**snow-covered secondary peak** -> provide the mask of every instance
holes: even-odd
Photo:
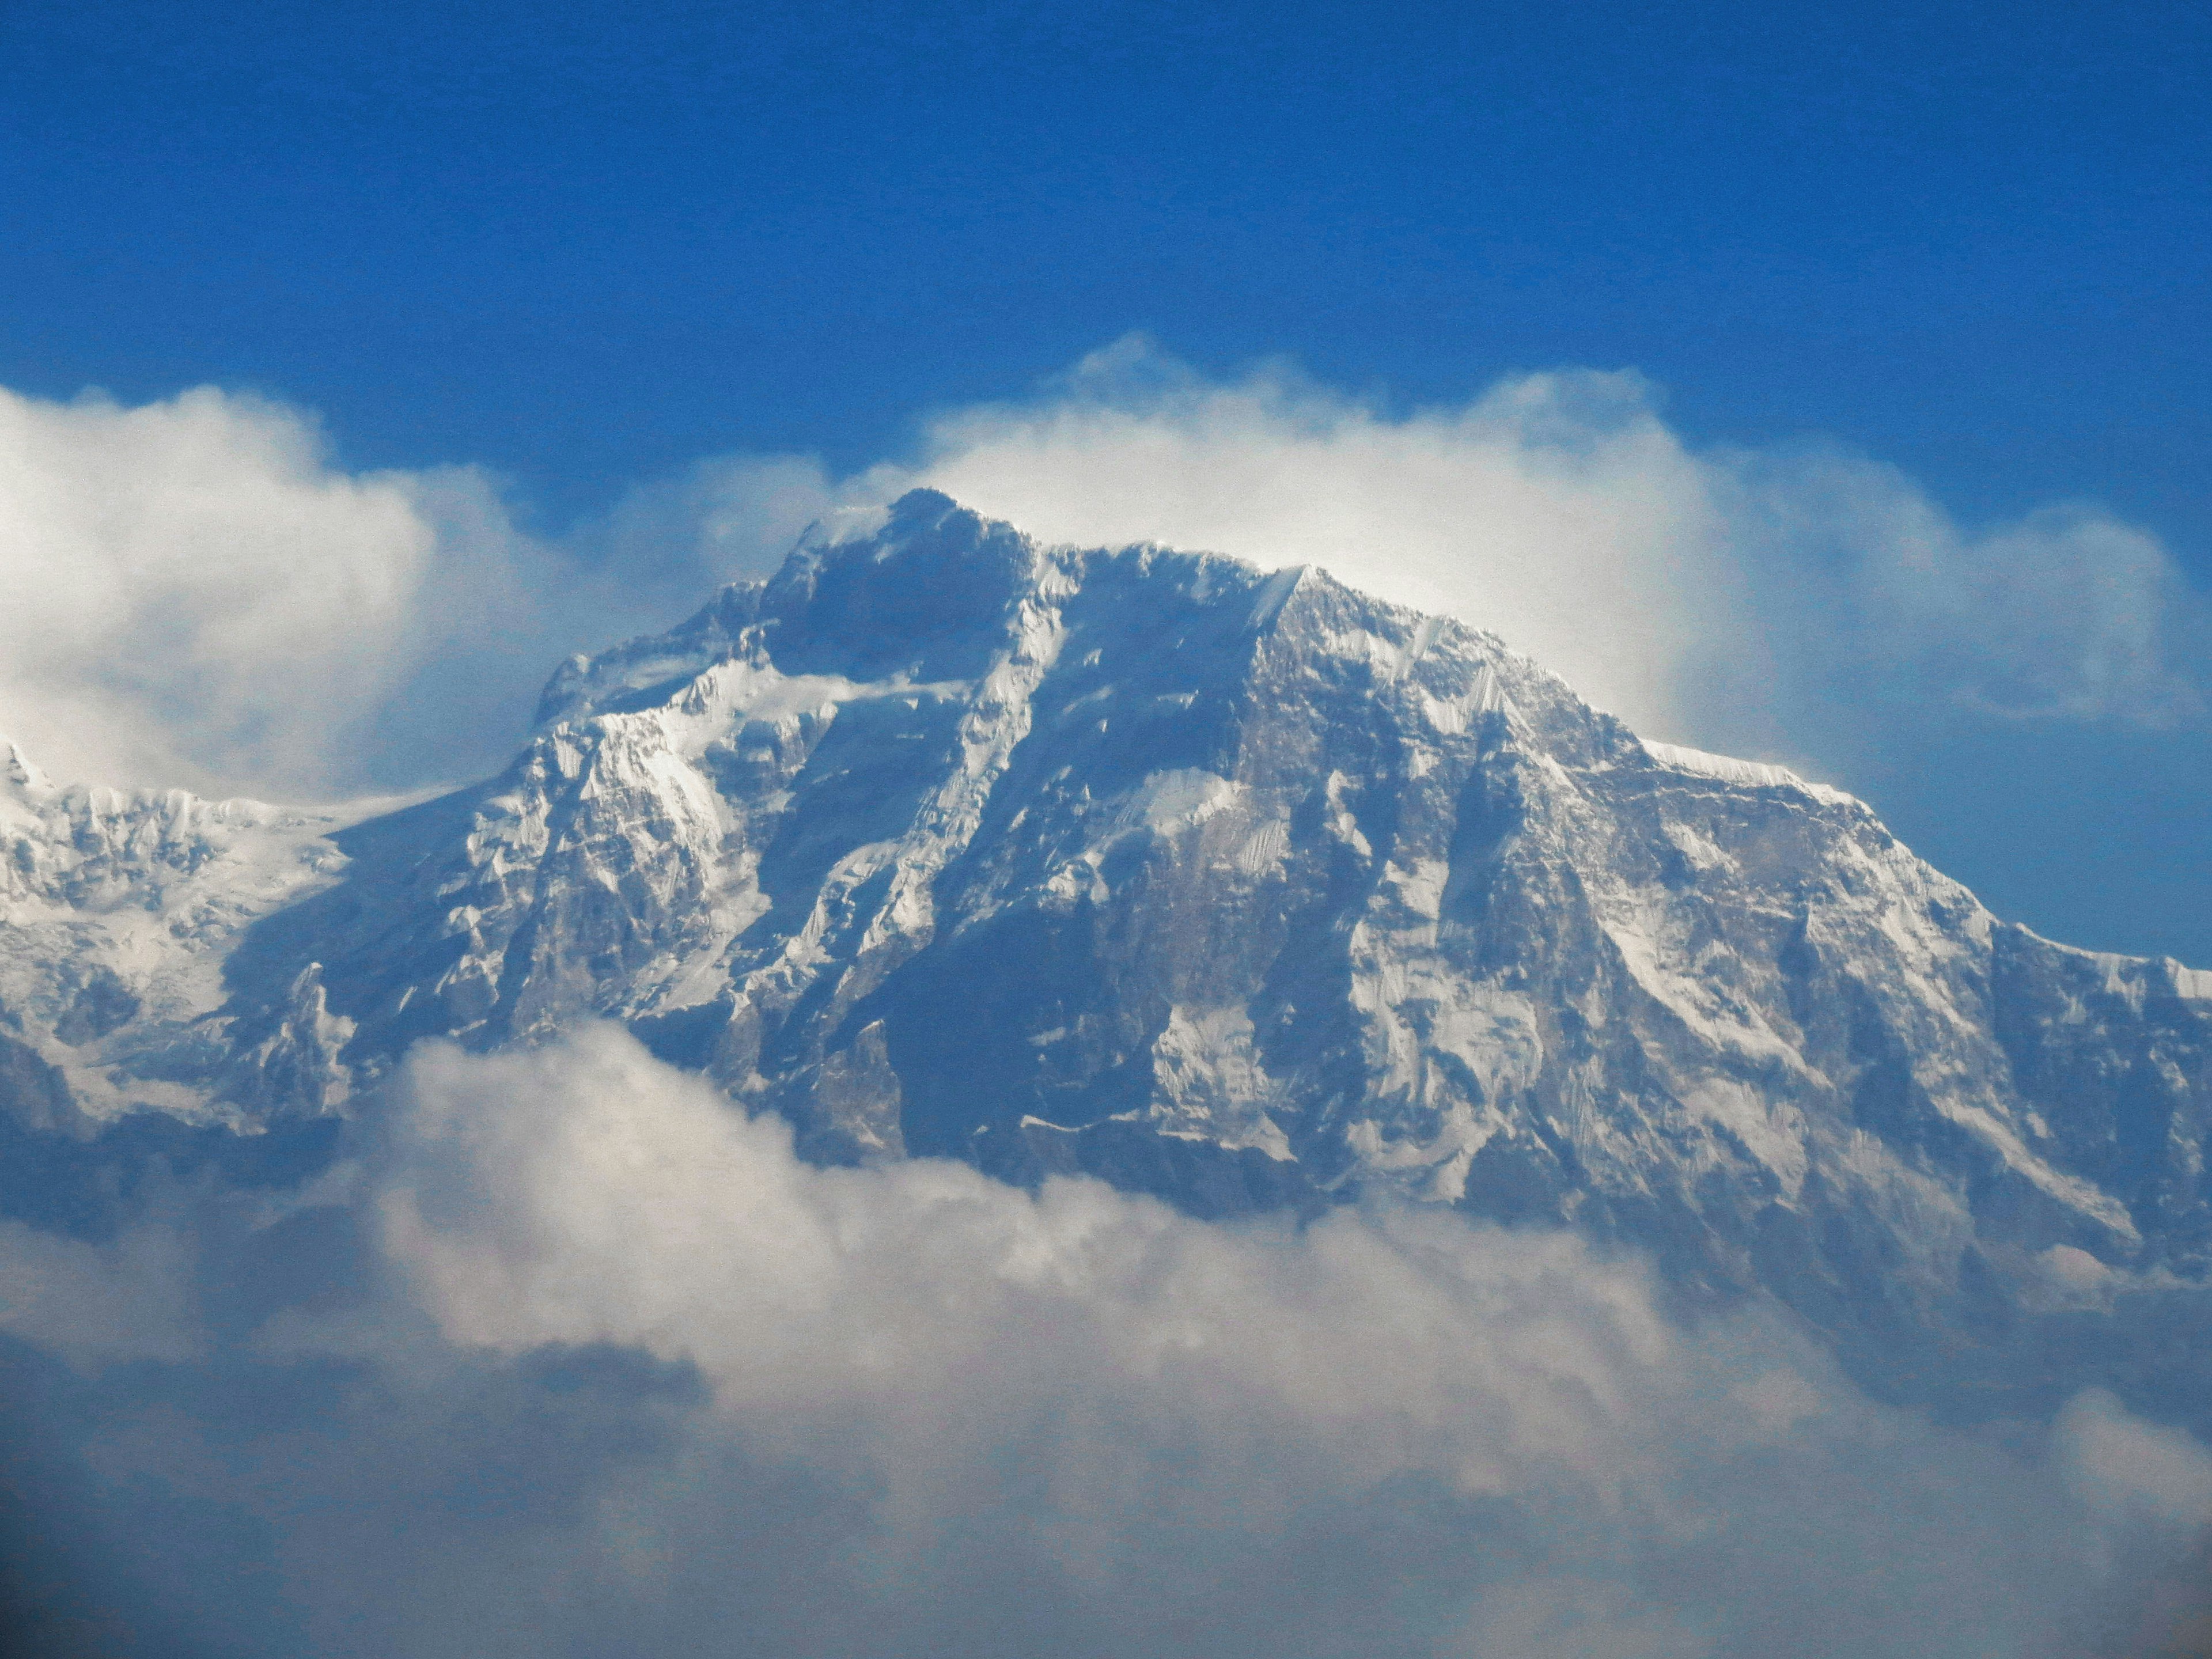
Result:
[[[0,781],[12,793],[19,794],[46,787],[49,781],[15,740],[0,734],[0,751],[4,751],[4,764],[0,764]]]
[[[249,927],[337,878],[346,860],[328,838],[349,815],[236,799],[210,802],[178,788],[125,790],[52,783],[18,745],[0,742],[7,763],[0,775],[0,1101],[35,1127],[82,1130],[137,1109],[159,1109],[186,1120],[259,1127],[274,1117],[320,1111],[343,1100],[349,1087],[312,969],[295,970],[292,1003],[274,1014],[276,1024],[324,1021],[325,1053],[306,1071],[271,1026],[226,1013],[225,965]]]
[[[817,1158],[957,1156],[1017,1179],[1085,1170],[1208,1213],[1388,1194],[1511,1220],[1565,1221],[1657,1251],[1684,1285],[1768,1288],[1867,1354],[1919,1355],[1971,1328],[1972,1352],[2034,1349],[2055,1321],[2203,1306],[2212,1232],[2203,1171],[2212,1007],[2187,969],[2065,950],[2004,923],[1895,841],[1862,802],[1779,769],[1646,742],[1488,633],[1369,599],[1326,575],[1159,548],[1050,547],[931,492],[913,493],[873,522],[811,533],[771,580],[729,586],[678,628],[563,665],[546,689],[534,735],[506,773],[477,787],[316,836],[329,860],[223,949],[219,1089],[263,1114],[373,1109],[379,1079],[424,1036],[491,1048],[610,1018],[748,1105],[787,1115]],[[9,1000],[9,1018],[42,1057],[65,1048],[49,1010]],[[111,1072],[153,1078],[160,1062],[124,1059]]]

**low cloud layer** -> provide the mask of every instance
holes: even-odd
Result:
[[[1690,1328],[1668,1315],[1645,1268],[1560,1234],[1498,1231],[1445,1213],[1338,1212],[1312,1225],[1201,1223],[1086,1182],[1024,1194],[950,1164],[823,1170],[799,1164],[780,1121],[751,1119],[614,1030],[526,1054],[416,1054],[378,1144],[297,1200],[185,1182],[149,1193],[133,1225],[106,1241],[0,1238],[9,1417],[35,1440],[9,1477],[50,1517],[46,1629],[104,1632],[108,1651],[238,1655],[1096,1655],[1893,1656],[2082,1655],[2212,1514],[2212,1456],[2090,1394],[2051,1425],[1948,1431],[1862,1397],[1775,1315],[1755,1308]],[[125,1312],[163,1298],[191,1311],[166,1325]]]

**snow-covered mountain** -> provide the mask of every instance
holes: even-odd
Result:
[[[246,927],[334,878],[346,861],[328,837],[346,815],[277,808],[251,801],[205,802],[179,790],[131,792],[52,785],[15,744],[0,740],[0,1100],[25,1127],[77,1128],[150,1107],[189,1121],[253,1130],[285,1114],[322,1114],[346,1099],[349,1079],[335,1057],[345,1028],[329,1015],[312,969],[298,977],[284,1000],[259,996],[244,1023],[230,1007],[223,968]]]
[[[1264,574],[1237,561],[1142,546],[1097,552],[1051,547],[921,491],[869,527],[812,534],[771,581],[731,586],[682,627],[562,667],[526,748],[496,780],[362,822],[244,804],[53,788],[12,753],[0,800],[0,1091],[26,1128],[64,1134],[142,1107],[243,1128],[362,1110],[410,1042],[434,1035],[489,1048],[608,1018],[746,1104],[787,1114],[817,1159],[963,1157],[1014,1179],[1085,1170],[1208,1214],[1390,1194],[1513,1220],[1565,1221],[1655,1251],[1688,1291],[1771,1290],[1899,1387],[1921,1371],[2068,1387],[2093,1377],[2184,1399],[2212,1323],[2212,1224],[2203,1152],[2212,1108],[2212,974],[2059,946],[2003,921],[1901,846],[1856,799],[1771,768],[1645,742],[1487,633],[1370,599],[1312,570]]]

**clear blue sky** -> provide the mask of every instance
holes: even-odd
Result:
[[[1134,327],[1205,369],[1285,352],[1326,380],[1406,404],[1465,398],[1502,372],[1565,363],[1639,368],[1669,389],[1671,420],[1700,443],[1826,434],[1905,468],[1971,525],[2066,495],[2094,498],[2160,533],[2199,582],[2212,576],[2207,249],[2212,247],[2212,9],[2199,4],[1513,5],[1103,4],[333,4],[0,0],[0,384],[56,396],[94,385],[132,400],[210,380],[319,409],[349,465],[491,463],[553,528],[642,477],[714,452],[800,449],[855,465],[897,448],[927,407],[1013,394]],[[2038,876],[2117,834],[2150,882],[2107,940],[2212,958],[2212,900],[2196,872],[2212,757],[2198,743],[2172,765],[2098,743],[2057,760],[2022,736],[2024,776],[2076,779],[2074,795],[2029,799],[1986,765],[1949,811],[1902,774],[1889,808],[1926,849],[2044,925],[2092,935],[2105,892],[2038,903]],[[2027,812],[2042,837],[2008,864],[2005,825]]]
[[[842,4],[141,4],[13,0],[0,5],[0,380],[27,391],[156,395],[201,380],[256,386],[319,408],[356,464],[487,459],[527,480],[556,514],[702,453],[766,447],[872,459],[925,404],[1006,394],[1134,326],[1207,368],[1289,351],[1324,377],[1412,401],[1462,397],[1501,371],[1563,363],[1639,367],[1670,388],[1676,422],[1707,441],[1820,430],[1905,465],[1968,518],[2082,493],[2161,529],[2197,568],[2212,560],[2206,248],[2212,244],[2212,10],[2199,5],[1783,5]]]

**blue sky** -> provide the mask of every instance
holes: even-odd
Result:
[[[13,164],[0,200],[0,374],[21,390],[153,395],[204,380],[260,387],[323,410],[348,455],[373,465],[479,459],[514,471],[558,509],[699,453],[802,447],[872,459],[925,404],[1007,393],[1136,326],[1209,368],[1289,351],[1320,375],[1410,401],[1455,398],[1511,368],[1637,366],[1668,387],[1682,424],[1714,440],[1822,431],[1900,463],[1967,515],[2079,492],[2164,527],[2198,564],[2212,556],[2201,459],[2208,447],[2206,77],[2212,15],[2194,6],[1711,6],[922,5],[141,5],[13,0],[0,14],[0,86]]]
[[[1970,532],[2056,501],[2089,500],[2157,538],[2190,581],[2212,580],[2206,247],[2212,245],[2205,100],[2212,15],[2197,6],[1749,6],[568,5],[9,4],[0,20],[0,386],[46,398],[97,386],[133,404],[208,382],[318,411],[344,467],[489,466],[521,521],[548,536],[702,457],[750,452],[818,454],[839,474],[909,450],[931,412],[1018,396],[1133,329],[1201,374],[1226,379],[1272,356],[1388,410],[1464,404],[1503,376],[1565,365],[1640,370],[1689,444],[1768,449],[1810,435],[1902,468]],[[1866,742],[1844,770],[1920,847],[2012,914],[2067,937],[2212,960],[2212,901],[2197,873],[2212,750],[2194,728],[1954,720]]]

